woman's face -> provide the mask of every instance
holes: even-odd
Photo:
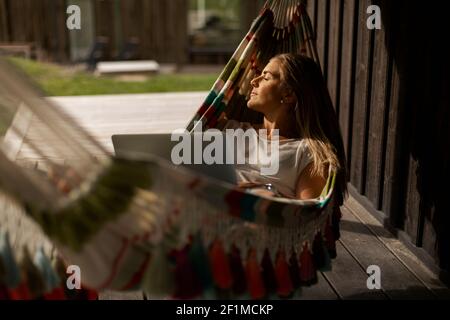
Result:
[[[249,108],[266,114],[272,112],[281,106],[282,94],[281,68],[280,63],[277,59],[272,59],[265,67],[261,75],[255,78],[251,81],[252,89],[250,98],[247,104]]]

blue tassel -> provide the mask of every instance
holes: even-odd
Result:
[[[59,277],[53,269],[51,263],[49,259],[45,254],[42,247],[39,247],[35,254],[34,262],[37,267],[41,273],[42,276],[45,283],[46,293],[50,292],[54,289],[60,286],[61,281]]]
[[[209,268],[209,262],[207,254],[204,249],[203,243],[199,234],[194,237],[191,247],[188,254],[190,262],[195,272],[199,279],[203,289],[205,292],[213,287],[213,280],[211,272]]]
[[[143,277],[142,282],[142,288],[146,295],[155,298],[164,298],[173,294],[175,285],[174,281],[173,270],[173,265],[169,261],[167,256],[166,249],[161,245],[156,247],[155,248],[150,259],[150,263]]]
[[[323,265],[320,269],[320,271],[324,272],[333,270],[332,269],[332,265],[331,258],[329,254],[328,249],[324,246],[322,246],[323,250]]]
[[[14,256],[11,246],[10,247],[9,234],[6,232],[0,232],[0,259],[2,259],[5,270],[6,268],[5,285],[9,288],[14,288],[18,287],[21,281],[20,271]]]

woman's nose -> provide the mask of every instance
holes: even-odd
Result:
[[[259,76],[255,77],[255,78],[251,80],[250,84],[254,87],[256,87],[258,85],[260,76]]]

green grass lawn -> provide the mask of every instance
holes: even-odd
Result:
[[[8,58],[12,63],[20,68],[38,84],[48,96],[100,95],[103,94],[121,94],[144,93],[169,92],[196,91],[209,91],[219,74],[181,74],[159,75],[153,76],[144,81],[140,82],[121,81],[110,77],[98,77],[83,71],[73,71],[68,68],[62,67],[54,64],[44,63],[18,58]],[[9,126],[13,116],[0,107],[0,139]]]
[[[108,77],[97,77],[87,72],[81,71],[73,72],[57,65],[37,62],[18,58],[10,58],[11,61],[37,82],[47,95],[55,96],[89,95],[112,94],[147,93],[164,92],[201,91],[209,91],[219,74],[179,74],[157,75],[141,82],[122,81]]]

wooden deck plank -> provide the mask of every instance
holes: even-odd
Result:
[[[318,280],[317,284],[307,287],[302,287],[300,297],[297,299],[302,300],[335,300],[340,299],[328,282],[324,275],[320,271],[318,274]]]
[[[55,97],[50,99],[62,108],[61,109],[74,118],[81,127],[85,129],[104,146],[108,151],[113,152],[111,136],[115,134],[148,133],[165,133],[185,127],[202,102],[207,93],[203,92],[192,92],[190,93],[150,94],[79,97]],[[38,145],[38,147],[48,151],[50,156],[54,153],[51,149],[52,141],[44,141],[40,135],[41,121],[33,117],[26,139]],[[17,155],[17,159],[39,158],[31,148],[24,146]]]
[[[342,234],[341,241],[348,249],[363,267],[365,269],[371,265],[379,266],[381,270],[381,286],[385,293],[392,299],[435,299],[434,295],[410,270],[403,265],[391,251],[389,251],[379,239],[372,234],[370,230],[363,224],[345,207],[342,208],[343,218],[341,222]]]
[[[354,299],[365,300],[383,300],[388,299],[381,290],[371,290],[367,288],[367,280],[368,276],[363,269],[342,244],[339,240],[336,246],[338,256],[333,262],[332,270],[324,273],[324,275],[337,292],[341,299],[348,300]]]
[[[331,299],[381,299],[387,296],[394,299],[409,298],[449,298],[448,290],[415,256],[387,231],[369,214],[360,209],[349,199],[345,205],[352,209],[344,208],[344,218],[342,222],[342,234],[341,243],[338,243],[338,257],[333,262],[333,270],[329,272],[319,273],[319,283],[302,289],[302,294],[297,298],[302,300]],[[122,133],[169,132],[177,128],[183,128],[197,109],[207,93],[197,93],[80,97],[64,97],[52,98],[57,103],[97,140],[112,152],[111,135]],[[367,289],[365,268],[371,264],[378,264],[382,270],[382,286],[386,295],[379,291],[371,291]],[[18,155],[17,162],[25,166],[45,170],[46,161],[38,157],[28,148],[21,148]],[[26,138],[41,145],[45,149],[52,141],[42,141],[37,130],[40,124],[35,118],[32,122]],[[108,291],[101,295],[99,299],[143,299],[140,293],[127,293]],[[65,161],[55,157],[54,161]],[[32,238],[26,236],[27,242]],[[16,224],[23,226],[21,222]],[[38,239],[33,242],[39,243]]]
[[[354,199],[351,196],[345,203],[350,212],[365,225],[386,247],[391,252],[396,255],[397,259],[403,263],[414,275],[422,281],[424,285],[428,288],[440,299],[450,299],[450,289],[441,282],[438,278],[431,270],[427,268],[423,262],[419,260],[417,256],[412,253],[403,243],[396,238],[374,217],[369,213]]]
[[[142,291],[123,292],[119,291],[113,291],[107,290],[100,293],[99,294],[99,300],[144,300],[144,295]]]

